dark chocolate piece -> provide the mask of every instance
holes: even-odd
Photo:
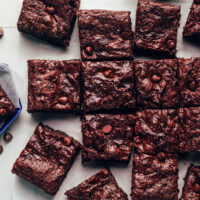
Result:
[[[7,143],[11,142],[13,138],[12,134],[8,132],[6,132],[3,137],[4,141]]]

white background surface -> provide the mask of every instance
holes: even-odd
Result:
[[[92,167],[81,165],[80,153],[75,161],[65,180],[63,182],[60,189],[55,197],[50,197],[35,187],[14,175],[11,174],[12,165],[33,133],[35,128],[39,121],[49,125],[56,129],[64,131],[70,135],[81,141],[81,136],[80,121],[79,117],[68,115],[55,114],[53,115],[37,114],[31,115],[26,112],[27,104],[27,66],[26,61],[29,59],[33,59],[37,58],[42,59],[65,59],[80,58],[78,34],[77,24],[73,33],[69,48],[65,50],[58,48],[40,40],[30,36],[22,34],[17,31],[16,25],[23,0],[0,0],[0,26],[4,28],[5,33],[3,38],[0,41],[0,61],[10,65],[12,74],[19,94],[21,98],[23,106],[23,110],[19,117],[8,131],[12,133],[14,137],[12,142],[6,145],[1,136],[0,144],[2,144],[4,148],[4,152],[0,157],[0,184],[1,200],[48,200],[52,199],[57,200],[65,200],[64,192],[69,189],[78,184],[104,167],[105,166]],[[181,25],[179,29],[178,46],[177,57],[186,57],[199,56],[200,52],[200,46],[182,40],[182,28],[185,23],[192,0],[172,0],[170,1],[164,1],[181,5]],[[132,13],[132,23],[135,24],[135,13],[137,1],[135,0],[82,0],[81,5],[81,9],[101,9],[124,10],[130,10]],[[130,192],[131,182],[131,163],[127,166],[121,166],[117,165],[110,167],[119,184],[129,196]],[[180,162],[180,187],[183,183],[182,178],[186,169],[185,162]],[[189,156],[194,160],[197,154],[194,154]]]

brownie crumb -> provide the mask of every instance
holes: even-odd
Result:
[[[4,138],[3,136],[5,142],[7,143],[11,142],[11,141],[13,137],[11,133],[8,132],[4,134]]]
[[[4,146],[0,145],[0,154],[4,153],[3,152],[3,147]]]
[[[3,37],[4,33],[3,28],[0,27],[0,38]]]

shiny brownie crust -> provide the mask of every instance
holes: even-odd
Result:
[[[79,8],[80,0],[24,0],[20,16],[18,22],[17,26],[19,31],[28,33],[42,39],[54,44],[62,46],[68,46],[76,19],[76,12]]]
[[[135,109],[136,103],[135,83],[133,71],[133,61],[105,61],[99,62],[85,61],[82,65],[82,71],[83,85],[84,83],[83,89],[84,109],[86,112],[98,110],[118,110],[131,109]]]
[[[28,63],[28,112],[45,111],[59,111],[66,112],[70,111],[79,112],[80,110],[80,76],[81,60],[56,61],[50,60],[29,60]]]
[[[111,173],[108,169],[104,169],[99,172],[80,184],[76,187],[75,187],[70,190],[66,191],[65,195],[66,194],[68,198],[68,200],[96,200],[103,199],[122,200],[128,200],[128,197],[118,185],[115,179]]]
[[[161,52],[165,54],[170,56],[174,56],[176,52],[177,35],[177,31],[179,26],[180,14],[180,6],[178,6],[162,3],[154,2],[146,0],[139,0],[137,8],[136,17],[136,27],[134,35],[134,48],[144,50]]]
[[[147,108],[167,108],[178,107],[179,103],[178,76],[178,61],[175,59],[166,59],[168,60],[145,61],[134,61],[135,71],[136,80],[137,98],[137,102],[140,107]]]
[[[27,144],[25,148],[21,153],[19,157],[16,161],[13,167],[12,172],[40,188],[50,195],[55,195],[62,181],[66,175],[75,158],[76,154],[81,150],[81,144],[75,140],[64,133],[53,129],[40,123],[37,127],[34,133]]]
[[[133,59],[132,44],[132,40],[133,34],[131,24],[130,12],[126,11],[121,11],[99,10],[79,10],[77,13],[78,17],[79,35],[80,40],[81,56],[82,60],[110,60]]]
[[[128,162],[130,159],[132,148],[133,129],[134,119],[134,115],[117,115],[99,114],[94,115],[85,115],[82,123],[83,145],[84,145],[82,153],[82,157],[83,161],[95,161],[99,160]]]

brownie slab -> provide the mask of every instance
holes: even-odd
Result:
[[[135,88],[133,70],[133,61],[105,61],[99,62],[89,61],[85,61],[82,65],[82,76],[84,85],[83,88],[83,93],[84,109],[86,112],[98,110],[118,110],[131,109],[135,109],[136,100],[135,95]]]
[[[190,106],[200,106],[200,58],[196,57],[187,59],[182,58],[178,59],[180,67],[179,78],[180,97],[180,103],[181,107]]]
[[[19,157],[16,161],[13,167],[12,172],[40,188],[50,195],[55,195],[59,188],[59,187],[67,173],[75,158],[77,153],[81,150],[81,144],[66,134],[60,131],[55,130],[51,128],[40,123],[37,127],[34,133],[27,144],[25,148],[21,153]]]
[[[20,16],[18,22],[17,26],[19,31],[31,34],[39,38],[60,46],[68,46],[76,19],[76,12],[79,8],[80,0],[24,0]]]
[[[136,81],[137,97],[137,101],[140,107],[147,108],[169,108],[178,107],[179,103],[178,74],[178,63],[176,59],[165,59],[167,60],[145,61],[134,61],[135,71]]]
[[[181,200],[199,200],[200,198],[200,167],[192,164],[188,169],[188,171],[185,180],[185,186],[184,186],[182,195]]]
[[[82,153],[82,157],[83,161],[95,161],[99,160],[128,162],[130,159],[132,149],[132,145],[134,117],[133,115],[121,115],[97,114],[95,115],[85,115],[82,123],[83,145],[84,145]]]
[[[180,152],[184,153],[187,152],[195,152],[200,151],[200,107],[197,107],[193,108],[181,108],[179,109],[179,113],[180,121],[182,126],[182,130],[180,136],[179,135],[180,141]]]
[[[176,52],[177,35],[177,31],[179,26],[180,14],[180,6],[173,5],[162,3],[154,2],[146,0],[139,0],[138,3],[136,15],[136,26],[134,36],[134,48],[142,50],[146,50],[156,52],[160,52],[169,56],[174,56]]]
[[[111,173],[108,169],[103,169],[98,173],[92,176],[88,179],[80,184],[76,187],[75,187],[70,190],[66,191],[65,195],[66,194],[68,198],[68,200],[97,200],[102,199],[123,200],[128,200],[128,197],[118,185],[115,179]]]
[[[56,61],[52,60],[29,60],[28,63],[28,112],[45,111],[61,111],[65,112],[69,111],[80,112],[80,74],[81,60]]]
[[[0,84],[0,120],[2,120],[11,115],[15,113],[16,109],[15,107],[9,98],[4,90]]]
[[[178,200],[178,158],[176,154],[167,154],[160,152],[156,155],[151,155],[140,153],[135,151],[133,159],[133,163],[132,186],[132,200]]]
[[[97,10],[79,10],[77,13],[78,17],[79,35],[80,40],[81,56],[82,60],[110,60],[133,59],[132,44],[132,40],[133,34],[131,24],[130,12],[126,11]]]
[[[181,130],[181,128],[178,116],[178,111],[173,109],[163,109],[161,110],[147,110],[141,111],[136,113],[135,125],[135,129],[134,146],[138,151],[143,153],[150,154],[154,155],[161,151],[168,153],[175,153],[179,151],[179,137]]]
[[[192,5],[190,11],[186,24],[183,31],[183,35],[185,38],[193,40],[197,42],[200,42],[200,24],[200,0],[194,0]]]

